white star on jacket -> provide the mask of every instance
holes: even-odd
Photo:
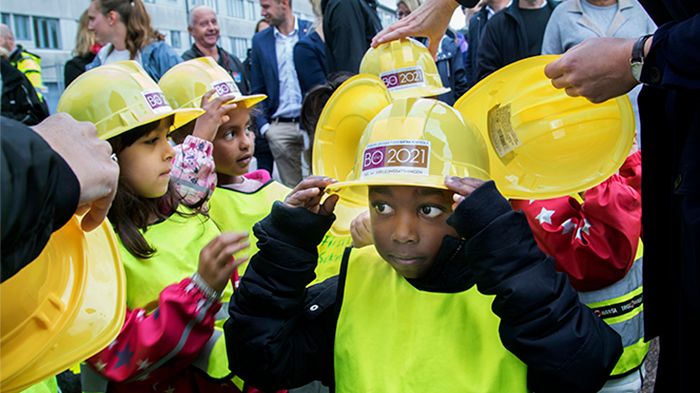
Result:
[[[573,232],[573,230],[576,226],[576,225],[571,218],[569,218],[561,224],[562,232],[562,234],[567,234]]]
[[[555,210],[549,210],[544,207],[543,206],[540,212],[536,217],[536,218],[539,222],[541,224],[545,223],[552,224],[552,220],[551,219],[553,215],[555,212]]]
[[[581,234],[581,232],[585,233],[586,235],[590,235],[590,230],[591,226],[589,222],[584,217],[584,223],[583,227],[578,228],[576,235],[576,238],[580,240],[583,240]]]

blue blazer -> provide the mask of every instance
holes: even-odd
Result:
[[[269,123],[271,117],[275,112],[279,104],[279,80],[274,31],[274,27],[270,27],[253,35],[252,43],[251,64],[251,94],[265,94],[269,97],[255,107],[260,110],[253,111],[256,129],[259,131],[265,124]],[[299,39],[305,36],[311,29],[311,22],[297,18]]]

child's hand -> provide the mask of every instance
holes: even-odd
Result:
[[[246,248],[249,246],[248,238],[248,234],[244,232],[230,233],[223,233],[211,241],[201,250],[199,258],[198,273],[206,282],[210,287],[218,292],[223,291],[234,269],[249,259],[247,256],[240,258],[234,258],[233,254]]]
[[[295,208],[298,207],[306,208],[313,213],[323,215],[331,215],[337,202],[339,197],[336,195],[330,195],[321,205],[321,200],[326,186],[337,181],[328,177],[312,176],[301,181],[291,192],[285,199],[284,203],[286,206]]]
[[[365,211],[352,220],[350,227],[353,248],[361,248],[370,245],[374,243],[370,222],[370,216],[369,211]]]
[[[453,198],[455,202],[452,206],[453,211],[456,210],[457,206],[476,189],[485,183],[485,181],[474,178],[462,178],[451,176],[445,178],[445,184],[449,190],[455,192]]]
[[[235,94],[229,94],[217,97],[217,99],[209,100],[216,91],[212,89],[203,96],[201,102],[201,108],[206,112],[196,119],[193,135],[197,137],[212,142],[218,129],[221,125],[229,120],[228,112],[238,106],[234,103],[230,104],[225,104],[235,98]]]

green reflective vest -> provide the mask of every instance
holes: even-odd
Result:
[[[493,297],[480,294],[475,287],[457,294],[448,294],[419,291],[412,286],[378,255],[374,246],[350,251],[341,310],[336,330],[334,356],[336,391],[340,393],[423,393],[427,392],[456,393],[510,393],[527,392],[526,381],[527,367],[501,344],[498,330],[499,319],[491,310]]]

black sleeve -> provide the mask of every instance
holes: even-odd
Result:
[[[317,247],[335,217],[325,217],[313,214],[302,208],[291,209],[276,201],[269,216],[254,226],[254,232],[258,240],[259,251],[252,259],[237,289],[231,299],[229,309],[230,317],[224,325],[229,365],[232,371],[249,383],[265,391],[298,387],[315,380],[330,384],[333,378],[333,345],[338,309],[335,303],[337,290],[337,276],[310,287],[306,287],[315,277],[314,270],[317,264]]]
[[[477,189],[462,203],[448,221],[466,240],[465,251],[467,265],[472,270],[479,292],[489,295],[496,295],[492,309],[501,319],[499,331],[504,346],[528,366],[528,387],[534,392],[596,392],[602,387],[622,353],[621,338],[578,299],[577,294],[568,281],[566,274],[555,271],[553,261],[542,253],[537,246],[525,217],[521,212],[514,212],[506,200],[498,193],[492,181]]]
[[[66,62],[64,69],[64,85],[67,86],[74,80],[84,72],[85,72],[84,64],[82,64],[78,58],[74,58]]]
[[[467,78],[466,71],[461,51],[460,51],[459,47],[456,47],[456,53],[450,61],[452,64],[451,68],[453,73],[453,83],[454,95],[456,101],[469,89]]]
[[[62,227],[76,211],[80,195],[80,185],[77,178],[67,163],[36,133],[30,128],[18,122],[2,117],[0,121],[1,168],[2,196],[1,200],[2,210],[2,243],[1,282],[11,277],[39,255],[53,232]]]
[[[330,1],[324,12],[323,24],[328,54],[331,58],[329,62],[332,66],[329,73],[346,71],[354,74],[358,73],[362,58],[369,47],[366,35],[366,23],[357,4],[352,1]]]

